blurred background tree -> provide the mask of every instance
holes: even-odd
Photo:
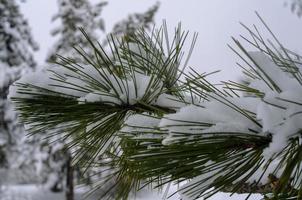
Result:
[[[11,182],[22,183],[33,181],[37,181],[38,173],[37,173],[41,159],[37,157],[39,150],[38,139],[35,137],[27,138],[23,126],[18,122],[17,117],[10,102],[7,98],[9,86],[25,73],[32,71],[36,68],[36,63],[33,56],[33,51],[38,50],[38,46],[32,36],[28,23],[24,18],[15,0],[2,0],[0,3],[0,147],[0,167],[9,169],[12,173],[6,174],[7,176],[12,175],[12,177],[7,177]]]
[[[291,7],[292,12],[296,14],[300,17],[302,16],[302,1],[300,0],[292,0],[290,7]]]

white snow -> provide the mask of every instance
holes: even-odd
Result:
[[[177,109],[177,110],[186,105],[182,100],[172,95],[166,94],[165,93],[160,95],[159,96],[155,102],[155,105],[168,108]],[[184,100],[189,103],[186,104],[192,103],[191,100],[187,100],[189,101],[186,100],[190,98],[188,97]]]
[[[14,185],[10,186],[2,186],[0,190],[0,200],[58,200],[65,200],[65,194],[61,192],[55,193],[49,191],[40,186],[36,185]],[[156,191],[151,192],[146,190],[141,190],[143,191],[137,193],[136,197],[130,197],[129,200],[164,200],[163,193],[159,193]],[[243,199],[248,195],[244,194],[234,194],[231,196],[227,193],[218,193],[213,196],[208,200],[222,200],[220,199],[229,200],[241,200]],[[78,188],[75,192],[75,200],[85,200],[85,190]],[[251,196],[249,200],[260,200],[262,196],[256,194]],[[180,198],[177,194],[169,198],[166,198],[166,200],[180,200]],[[175,191],[177,187],[173,185],[168,193],[167,197]],[[88,200],[95,200],[95,197],[91,198],[86,199]]]
[[[262,75],[260,76],[265,77],[266,80],[271,83],[271,87],[272,86],[272,82],[276,84],[281,90],[282,91],[290,89],[294,86],[299,86],[297,81],[290,77],[289,74],[283,72],[281,68],[276,65],[268,56],[261,52],[249,52],[249,54],[256,63],[258,65],[259,65],[261,70],[264,70],[260,72],[260,69],[258,72]],[[269,77],[270,81],[267,77]]]
[[[60,94],[63,95],[68,95],[78,99],[79,103],[92,102],[96,102],[101,101],[110,104],[115,104],[119,105],[124,104],[128,104],[132,105],[141,100],[149,99],[150,103],[155,101],[162,90],[163,85],[161,81],[155,80],[152,77],[137,73],[130,75],[124,79],[117,78],[113,73],[105,69],[97,69],[90,65],[87,65],[80,69],[76,72],[60,67],[51,67],[32,73],[24,75],[17,83],[25,83],[35,85]],[[25,97],[26,95],[18,93],[15,86],[10,87],[9,97],[18,97],[20,96]],[[37,91],[33,90],[33,93],[40,91],[37,88]],[[30,95],[26,97],[35,97]],[[93,78],[93,84],[91,81]]]
[[[234,108],[233,104],[237,106],[238,108],[253,111],[254,106],[258,99],[252,98],[230,98],[222,99],[218,97],[220,101],[213,100],[202,102],[198,104],[186,106],[181,108],[178,113],[166,115],[161,121],[160,124],[160,128],[166,129],[171,133],[167,138],[163,140],[163,144],[167,145],[173,141],[173,137],[174,133],[200,134],[204,133],[221,132],[243,132],[250,133],[249,129],[255,130],[259,129],[252,121],[240,113],[233,109]],[[175,138],[176,143],[179,138]]]
[[[147,115],[149,114],[147,113],[143,113],[141,114],[137,114],[131,115],[126,119],[124,127],[121,130],[121,132],[126,132],[124,133],[131,132],[142,132],[142,136],[147,134],[143,132],[147,131],[146,132],[158,127],[158,125],[160,121],[160,119],[159,119],[154,116]]]
[[[210,100],[193,105],[183,106],[177,113],[166,115],[159,124],[162,129],[168,130],[169,134],[163,141],[164,146],[176,142],[180,139],[186,139],[177,133],[195,134],[212,133],[218,134],[225,132],[236,132],[241,133],[266,135],[271,134],[272,140],[268,148],[264,149],[263,155],[266,161],[286,147],[290,138],[298,136],[298,132],[302,129],[302,85],[290,74],[286,72],[278,66],[267,56],[262,53],[256,52],[251,52],[250,55],[261,68],[264,72],[258,71],[265,80],[251,80],[250,86],[265,94],[263,98],[245,96],[235,97],[221,97],[211,93],[207,95]],[[263,184],[267,183],[268,174],[272,173],[280,160],[275,160],[268,169],[261,181]],[[261,167],[249,180],[251,182],[258,180],[263,170]],[[277,176],[284,169],[282,168],[277,172]],[[253,130],[259,133],[254,133],[249,130]],[[262,125],[258,127],[257,123]],[[270,82],[268,86],[266,82]]]
[[[21,71],[19,67],[10,67],[0,61],[0,90],[5,87],[7,86],[19,78],[22,71]]]

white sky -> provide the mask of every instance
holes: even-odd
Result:
[[[234,64],[238,59],[232,51],[227,47],[227,43],[232,44],[231,35],[236,37],[240,34],[248,34],[240,25],[239,20],[250,27],[253,24],[262,26],[254,12],[257,10],[285,46],[300,52],[302,51],[302,40],[298,37],[302,35],[302,19],[291,13],[289,7],[285,7],[285,2],[290,0],[205,0],[165,0],[161,2],[161,6],[156,18],[157,24],[161,24],[162,20],[166,19],[171,32],[180,20],[184,28],[193,32],[195,31],[199,33],[198,41],[190,63],[193,68],[201,72],[208,72],[220,69],[223,71],[213,76],[215,81],[233,79],[237,78],[240,73],[240,69]],[[22,5],[22,10],[32,27],[34,36],[40,45],[40,51],[36,54],[36,58],[41,65],[44,62],[45,56],[55,39],[50,36],[50,30],[55,27],[55,23],[51,23],[51,17],[57,10],[56,0],[29,0]],[[103,15],[105,19],[107,32],[111,30],[113,23],[125,17],[130,13],[144,11],[156,2],[155,0],[109,0],[109,4],[104,10]],[[96,3],[99,0],[91,0]]]
[[[302,19],[291,13],[290,9],[284,5],[286,0],[184,0],[163,0],[159,11],[156,17],[157,24],[161,24],[162,20],[165,18],[171,30],[180,20],[184,28],[194,32],[199,32],[199,36],[197,44],[190,63],[197,71],[206,72],[222,69],[222,73],[215,75],[214,81],[222,80],[237,79],[240,69],[234,64],[238,59],[232,51],[227,47],[227,43],[232,44],[231,35],[236,37],[240,34],[248,35],[239,24],[240,21],[249,26],[253,24],[260,25],[254,11],[258,11],[283,44],[287,47],[298,52],[302,52],[302,42],[301,38],[302,32]],[[40,45],[40,51],[36,54],[36,58],[40,64],[43,64],[47,52],[54,42],[54,38],[50,36],[50,30],[56,25],[50,21],[52,16],[56,11],[56,0],[29,0],[22,5],[22,10],[29,22],[33,30],[34,37]],[[157,1],[152,0],[109,0],[109,4],[104,10],[103,15],[105,19],[107,31],[111,30],[113,23],[127,16],[127,14],[137,11],[144,11]]]

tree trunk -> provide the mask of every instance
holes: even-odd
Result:
[[[73,177],[74,179],[73,174],[74,169],[73,171],[72,161],[72,157],[69,155],[68,154],[68,159],[66,165],[67,170],[66,173],[66,200],[74,200],[74,192]]]

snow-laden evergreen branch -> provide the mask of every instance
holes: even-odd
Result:
[[[167,30],[165,26],[149,34],[143,30],[136,31],[133,35],[129,35],[121,40],[111,37],[108,43],[112,51],[108,54],[101,45],[93,43],[86,33],[82,31],[94,52],[93,58],[80,48],[75,48],[79,55],[86,60],[87,65],[81,65],[72,59],[60,57],[61,61],[51,68],[24,77],[10,89],[10,93],[22,120],[28,125],[30,133],[37,134],[46,130],[53,130],[54,134],[60,132],[75,154],[75,160],[88,167],[94,164],[105,165],[114,169],[95,186],[107,189],[104,198],[114,189],[117,193],[116,199],[126,198],[130,192],[150,184],[158,188],[172,182],[181,184],[180,192],[184,199],[196,199],[202,196],[209,197],[219,191],[238,192],[242,191],[263,193],[274,198],[301,198],[302,182],[300,162],[302,150],[300,142],[302,123],[301,113],[302,97],[300,57],[282,46],[272,33],[274,43],[263,39],[256,27],[254,31],[246,27],[252,39],[241,38],[256,48],[258,52],[248,52],[239,40],[234,39],[237,48],[231,47],[242,60],[244,64],[240,64],[247,79],[243,84],[232,81],[224,83],[223,89],[212,84],[206,79],[209,74],[200,74],[192,70],[185,74],[182,66],[187,66],[188,59],[183,59],[183,47],[188,34],[177,28],[173,39],[169,42]],[[196,36],[194,34],[191,47],[195,46]],[[116,182],[108,188],[108,181]],[[193,52],[190,48],[188,56]],[[105,158],[99,162],[100,157]]]
[[[14,110],[12,104],[8,98],[8,94],[10,85],[24,74],[28,72],[32,72],[36,67],[36,63],[33,55],[34,51],[38,50],[38,46],[33,38],[32,33],[27,21],[21,12],[17,1],[13,0],[2,0],[0,3],[0,73],[0,164],[1,170],[8,170],[2,173],[1,184],[5,182],[4,180],[17,184],[17,183],[32,182],[36,183],[40,182],[40,165],[43,159],[40,153],[38,143],[36,137],[26,138],[23,126],[17,119],[17,114]],[[35,156],[29,156],[35,153]]]

